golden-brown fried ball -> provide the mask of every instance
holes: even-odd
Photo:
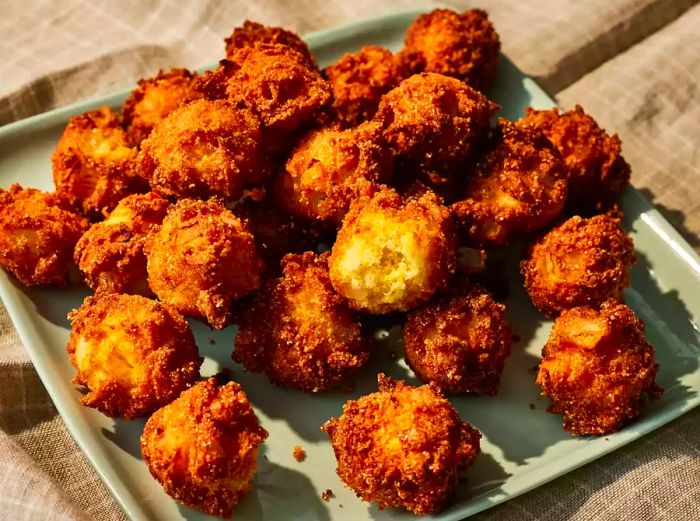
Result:
[[[186,506],[199,509],[207,514],[227,518],[231,517],[231,511],[249,490],[257,468],[258,447],[269,435],[259,424],[257,417],[240,385],[234,382],[219,386],[214,378],[200,382],[181,394],[179,398],[155,412],[146,423],[141,439],[141,451],[151,474],[163,487],[166,493]]]
[[[88,227],[89,223],[83,216],[73,213],[71,206],[54,194],[43,193],[35,189],[23,189],[19,184],[14,184],[7,190],[0,189],[0,265],[15,276],[19,281],[26,285],[66,285],[72,264],[73,252],[76,243]]]
[[[121,115],[122,124],[125,128],[130,142],[134,146],[138,146],[150,133],[153,127],[174,110],[186,102],[199,98],[201,94],[192,86],[196,75],[185,69],[174,68],[166,72],[160,70],[156,76],[138,81],[138,86],[130,95],[122,106]]]
[[[138,295],[109,294],[96,297],[87,297],[81,307],[69,314],[72,330],[67,349],[72,364],[78,371],[72,383],[86,386],[89,392],[80,399],[82,404],[94,408],[111,417],[121,417],[129,419],[146,416],[174,399],[198,379],[201,362],[191,329],[183,317],[172,307]]]
[[[229,200],[238,198],[246,187],[259,183],[269,174],[270,165],[262,147],[262,136],[259,122],[251,111],[237,107],[225,100],[210,101],[201,99],[181,106],[156,125],[148,138],[142,142],[139,160],[143,175],[149,180],[154,191],[166,196],[206,198],[216,196]]]
[[[384,188],[369,200],[358,200],[353,204],[340,229],[329,260],[330,276],[334,289],[349,300],[354,309],[374,313],[385,313],[407,310],[430,297],[434,292],[445,287],[456,267],[456,232],[448,210],[442,204],[440,198],[431,192],[404,199],[393,190]]]
[[[494,85],[498,70],[500,43],[499,37],[485,11],[478,9],[473,9],[460,13],[447,9],[436,9],[428,13],[420,15],[407,29],[404,47],[399,56],[405,66],[411,73],[430,72],[442,74],[460,79],[481,92],[486,92]]]
[[[400,83],[407,75],[400,62],[389,50],[379,46],[369,45],[361,48],[358,52],[345,54],[336,62],[325,69],[325,74],[333,90],[333,107],[335,118],[345,126],[354,126],[375,116],[381,97]]]
[[[560,113],[557,108],[539,111],[528,107],[526,117],[520,120],[519,124],[533,126],[543,131],[559,150],[569,170],[569,198],[567,204],[574,212],[593,213],[604,211],[612,207],[629,181],[631,169],[621,154],[621,142],[618,136],[607,134],[592,117],[586,114],[578,104],[573,110]]]
[[[565,309],[581,306],[598,308],[609,299],[624,301],[622,290],[629,285],[631,265],[636,261],[633,240],[622,231],[619,219],[605,214],[589,218],[573,217],[551,230],[531,246],[527,259],[521,263],[521,271],[525,279],[525,287],[534,305],[546,315],[555,316]]]
[[[408,313],[403,335],[404,350],[407,363],[421,381],[434,383],[446,393],[461,393],[465,392],[492,395],[497,393],[501,374],[511,350],[511,329],[505,317],[505,306],[494,301],[491,295],[483,288],[477,285],[466,285],[448,295],[434,299]]]
[[[520,127],[514,123],[501,119],[497,133],[489,147],[477,163],[474,170],[463,191],[464,199],[452,205],[454,215],[467,232],[469,242],[479,246],[505,245],[520,234],[533,232],[551,223],[560,213],[566,201],[567,187],[567,171],[559,153],[547,138],[537,129]]]
[[[345,403],[341,418],[329,420],[322,428],[329,435],[337,461],[337,473],[347,486],[365,501],[377,503],[379,509],[401,507],[420,515],[438,512],[457,486],[459,472],[472,464],[480,451],[480,432],[461,419],[458,413],[435,386],[425,385],[417,388],[378,374],[379,391]]]
[[[147,184],[136,173],[136,160],[137,150],[130,146],[126,134],[119,124],[117,117],[107,106],[103,108],[70,118],[64,131],[54,151],[51,159],[54,183],[58,194],[72,204],[88,217],[95,219],[101,218],[104,211],[111,211],[123,197],[132,193],[147,191]]]
[[[244,365],[247,371],[264,372],[274,384],[307,392],[317,392],[339,386],[363,366],[369,356],[369,345],[362,333],[360,322],[343,298],[334,291],[328,276],[327,253],[320,255],[308,252],[299,255],[291,254],[284,257],[282,277],[268,281],[264,288],[254,296],[243,312],[235,342],[234,360]]]
[[[74,258],[89,287],[99,293],[133,293],[146,295],[150,293],[147,282],[146,259],[143,249],[146,236],[153,227],[161,224],[170,205],[167,200],[154,193],[130,195],[123,199],[104,221],[93,224],[77,243]]]
[[[148,283],[151,289],[159,299],[171,305],[184,315],[203,319],[215,329],[223,329],[230,322],[230,306],[233,301],[254,291],[260,286],[264,265],[257,251],[254,238],[244,223],[215,199],[205,201],[182,199],[171,208],[160,227],[155,227],[147,237],[144,248],[147,258]]]
[[[549,412],[564,415],[564,429],[575,435],[597,435],[606,434],[619,430],[624,424],[638,416],[645,401],[656,398],[663,392],[654,382],[657,369],[654,348],[644,340],[644,323],[625,305],[612,303],[597,311],[585,306],[564,311],[556,320],[549,339],[543,351],[536,383],[551,401]]]
[[[322,242],[329,244],[333,242],[331,234],[324,228],[289,215],[278,208],[267,194],[260,197],[247,197],[236,205],[232,212],[245,222],[253,235],[260,253],[265,262],[265,278],[276,277],[281,274],[280,260],[288,253],[302,253],[308,251],[315,251]]]
[[[279,204],[290,213],[312,221],[316,220],[336,226],[340,225],[353,200],[365,196],[370,196],[379,189],[379,184],[389,181],[393,165],[393,156],[386,146],[381,127],[374,122],[368,122],[357,127],[345,130],[334,127],[328,127],[313,131],[302,139],[290,156],[283,171],[277,176],[275,184],[275,197]]]
[[[396,182],[408,184],[416,178],[437,189],[448,188],[453,177],[458,174],[459,168],[475,151],[476,147],[488,136],[491,116],[494,107],[482,94],[456,79],[433,73],[425,73],[412,76],[382,97],[375,120],[382,124],[388,141],[397,155]],[[407,180],[397,179],[400,171],[406,176]]]
[[[294,132],[302,126],[313,121],[331,102],[331,89],[329,83],[323,79],[319,71],[310,65],[306,57],[292,48],[281,45],[262,44],[252,47],[244,47],[235,54],[235,61],[222,60],[218,68],[205,74],[198,83],[198,88],[210,99],[229,98],[232,102],[248,106],[258,117],[264,130],[267,148],[276,152],[288,148]]]
[[[280,45],[292,48],[304,56],[311,65],[315,67],[315,61],[306,43],[296,34],[280,27],[270,26],[266,26],[259,23],[246,20],[242,27],[235,27],[230,37],[224,39],[226,46],[226,55],[228,59],[235,61],[240,50],[261,45]]]

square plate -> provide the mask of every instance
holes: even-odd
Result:
[[[546,403],[539,395],[532,372],[552,325],[533,308],[519,283],[516,262],[510,262],[511,293],[507,300],[509,318],[520,340],[514,344],[497,397],[454,397],[452,401],[464,417],[483,432],[482,453],[445,512],[427,519],[458,520],[521,494],[621,446],[666,423],[700,403],[700,335],[697,324],[700,313],[700,259],[652,206],[632,188],[624,194],[625,227],[634,238],[639,262],[633,269],[632,286],[626,293],[628,302],[646,322],[648,340],[655,346],[661,367],[657,381],[667,390],[661,399],[645,410],[641,418],[618,433],[604,438],[573,438],[561,429],[561,417],[545,413]],[[336,478],[334,456],[325,435],[318,429],[327,418],[339,415],[344,401],[376,390],[375,373],[380,371],[417,383],[401,359],[391,360],[389,350],[401,355],[399,327],[377,332],[376,350],[370,363],[359,375],[352,396],[336,392],[312,396],[272,386],[264,376],[248,374],[230,360],[235,326],[215,333],[199,322],[191,321],[202,354],[206,357],[201,373],[209,376],[224,367],[233,368],[234,378],[242,384],[270,436],[260,453],[259,468],[252,490],[233,513],[238,520],[286,519],[322,521],[344,519],[408,519],[414,516],[399,510],[380,511],[361,501]],[[145,421],[112,420],[77,403],[82,393],[68,382],[75,373],[64,350],[70,332],[66,314],[81,303],[88,289],[74,288],[64,291],[23,288],[3,272],[0,276],[0,294],[41,378],[70,431],[113,495],[132,520],[204,520],[210,517],[180,506],[166,495],[150,475],[140,455],[139,438]],[[52,191],[50,156],[69,116],[105,105],[118,107],[130,91],[124,91],[49,112],[0,128],[0,186],[7,187],[13,182]],[[365,44],[379,44],[395,50],[401,47],[405,28],[421,11],[416,9],[312,34],[306,38],[322,66]],[[497,86],[490,96],[505,107],[500,114],[511,119],[519,118],[527,105],[548,109],[555,104],[537,85],[503,57]],[[302,464],[291,458],[294,445],[302,445],[308,456]],[[328,502],[321,500],[320,493],[330,487],[336,496]]]

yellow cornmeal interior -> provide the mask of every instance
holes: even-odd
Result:
[[[90,130],[89,133],[82,142],[81,146],[83,153],[94,159],[105,159],[109,161],[121,162],[128,159],[135,154],[135,150],[127,146],[125,138],[120,131],[111,131],[97,128]]]
[[[101,387],[100,382],[114,381],[126,387],[133,387],[139,385],[145,380],[146,376],[142,362],[141,346],[137,345],[134,337],[127,332],[134,323],[131,319],[125,324],[125,316],[120,313],[105,316],[99,326],[99,332],[91,331],[89,338],[81,337],[76,344],[75,356],[79,370],[86,379],[87,386],[93,390]]]
[[[422,287],[427,259],[419,237],[423,223],[415,220],[400,221],[396,216],[387,217],[373,212],[370,219],[361,217],[357,224],[362,233],[355,234],[344,249],[339,265],[340,271],[344,274],[346,295],[350,299],[363,302],[369,300],[376,302],[389,304],[403,299],[406,294]]]

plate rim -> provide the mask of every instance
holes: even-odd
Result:
[[[451,512],[440,514],[445,521],[457,521],[524,494],[620,448],[679,417],[700,405],[700,393],[679,406],[657,411],[652,422],[649,418],[641,418],[618,433],[607,442],[604,437],[587,438],[596,448],[594,457],[590,458],[590,443],[572,452],[569,457],[570,464],[563,468],[557,465],[557,460],[547,462],[528,474],[511,477],[506,492],[500,487],[465,501]],[[43,343],[42,337],[17,295],[17,290],[4,271],[0,277],[0,295],[7,309],[10,318],[42,382],[71,435],[101,480],[129,519],[135,521],[148,520],[147,516],[126,484],[110,466],[98,464],[99,454],[94,454],[79,417],[70,413],[59,396],[68,392],[68,387],[56,385],[49,373],[53,370],[33,347],[34,343]],[[87,98],[0,126],[0,139],[42,128],[99,105],[113,106],[134,88],[134,84],[112,92]],[[629,187],[626,196],[635,198],[641,209],[640,217],[689,269],[700,282],[700,256],[647,198],[635,188]],[[312,47],[323,45],[381,23],[414,17],[436,6],[426,6],[388,12],[381,15],[341,24],[303,35],[303,39]],[[530,76],[522,74],[531,80],[539,91],[557,107],[556,103]]]

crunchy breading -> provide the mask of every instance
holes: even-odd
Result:
[[[458,413],[435,386],[412,387],[399,380],[394,380],[380,373],[378,377],[379,391],[348,402],[343,406],[343,413],[338,419],[332,418],[321,427],[329,436],[337,461],[337,474],[363,501],[376,502],[379,509],[401,507],[420,515],[435,513],[441,510],[457,485],[459,473],[473,463],[480,451],[480,432],[461,419]]]
[[[598,308],[610,298],[624,303],[623,289],[629,285],[631,265],[636,261],[633,240],[622,231],[619,219],[608,215],[598,215],[591,218],[573,217],[553,229],[530,246],[527,258],[521,262],[521,271],[524,277],[526,289],[534,305],[546,315],[555,316],[563,310],[583,305]]]
[[[104,221],[93,224],[82,236],[75,247],[74,258],[89,287],[99,293],[133,293],[146,295],[150,294],[147,282],[146,259],[143,248],[146,236],[153,227],[161,224],[170,205],[167,200],[152,192],[147,194],[134,194],[123,199]]]
[[[67,125],[53,153],[51,160],[54,184],[58,194],[68,201],[88,217],[95,220],[100,219],[104,211],[111,211],[121,199],[132,193],[144,192],[148,190],[148,185],[137,173],[136,162],[137,150],[131,147],[126,134],[120,125],[117,116],[107,107],[69,118]]]
[[[72,383],[85,386],[89,391],[81,399],[82,404],[96,409],[109,416],[130,419],[147,416],[160,407],[172,401],[199,378],[199,369],[201,362],[191,329],[182,316],[171,306],[137,295],[110,294],[97,297],[87,297],[81,306],[69,314],[72,330],[67,349],[72,364],[78,371]]]
[[[381,97],[400,83],[408,74],[399,61],[388,49],[374,45],[368,45],[353,53],[346,53],[337,61],[324,70],[325,75],[331,85],[333,93],[333,112],[335,119],[345,126],[351,127],[372,119],[377,111]]]
[[[199,98],[202,94],[193,88],[193,82],[197,75],[183,68],[173,68],[166,72],[161,69],[154,77],[138,80],[138,85],[123,104],[120,114],[121,123],[126,130],[128,139],[131,145],[137,147],[148,136],[155,125],[163,120],[174,110],[186,102]]]
[[[577,104],[573,110],[561,112],[556,108],[549,110],[536,110],[530,107],[526,111],[526,116],[517,123],[521,125],[527,125],[540,129],[554,144],[561,154],[569,171],[568,187],[570,192],[567,204],[571,212],[589,214],[608,210],[617,202],[622,191],[628,185],[631,172],[630,166],[621,154],[621,141],[616,134],[610,135],[591,117]]]
[[[64,286],[68,283],[72,265],[73,253],[76,243],[90,224],[83,216],[73,212],[71,206],[55,194],[45,193],[35,189],[24,189],[18,184],[14,184],[6,190],[0,189],[0,265],[15,276],[22,283],[29,286],[40,285],[51,285]]]
[[[245,224],[217,199],[205,201],[181,199],[171,209],[161,225],[153,228],[147,237],[144,247],[147,258],[148,283],[151,289],[159,299],[171,305],[184,315],[203,319],[215,329],[222,329],[229,324],[231,317],[231,303],[259,288],[264,264],[257,250],[254,238]]]
[[[142,175],[148,179],[154,191],[169,197],[195,197],[203,200],[214,195],[229,201],[238,198],[246,187],[261,183],[271,172],[271,165],[263,150],[260,123],[253,113],[224,100],[211,101],[200,99],[181,106],[156,125],[150,135],[142,142],[138,160]]]
[[[320,221],[335,226],[340,225],[352,202],[359,197],[370,196],[379,189],[379,184],[389,181],[393,167],[393,157],[386,144],[379,124],[368,122],[357,127],[345,130],[334,127],[327,127],[310,132],[302,139],[286,162],[286,166],[277,176],[275,182],[275,196],[278,203],[290,213],[306,219]]]
[[[226,46],[226,55],[228,59],[235,61],[240,50],[261,45],[282,45],[293,49],[303,55],[311,65],[315,66],[315,62],[311,52],[305,42],[295,33],[280,27],[272,26],[268,26],[252,21],[246,20],[242,26],[235,28],[230,36],[224,39]]]
[[[217,68],[204,74],[197,83],[197,87],[208,99],[228,99],[233,103],[248,107],[259,119],[262,125],[267,148],[274,152],[286,151],[293,142],[298,130],[313,122],[331,103],[331,87],[316,68],[310,65],[306,57],[294,49],[284,45],[261,44],[242,48],[235,54],[235,60],[222,60]]]
[[[488,291],[478,285],[462,283],[446,295],[436,297],[408,313],[403,332],[403,342],[406,362],[420,380],[427,383],[432,382],[447,393],[461,393],[465,392],[490,395],[497,394],[501,374],[511,350],[512,331],[505,317],[505,306],[494,301]]]
[[[467,240],[477,246],[506,245],[520,234],[533,232],[547,226],[559,215],[565,204],[567,192],[567,171],[561,156],[549,140],[537,129],[521,127],[504,119],[498,121],[498,131],[468,177],[462,192],[463,199],[452,205],[453,213],[467,234]]]
[[[581,307],[565,310],[556,320],[549,339],[544,347],[536,383],[551,401],[549,412],[563,415],[565,429],[575,435],[600,435],[614,432],[638,416],[644,403],[660,396],[662,391],[654,381],[659,366],[655,363],[655,350],[644,338],[644,323],[626,305],[611,303],[597,311],[587,307]]]
[[[430,72],[442,74],[460,79],[479,91],[486,92],[494,85],[498,70],[500,43],[499,37],[488,17],[487,13],[480,9],[472,9],[460,13],[447,9],[436,9],[428,13],[420,15],[407,29],[404,47],[399,56],[405,67],[413,73]]]
[[[235,341],[234,360],[244,365],[247,370],[254,372],[264,372],[274,384],[309,392],[317,392],[341,385],[362,367],[369,357],[369,344],[363,334],[360,322],[346,302],[332,287],[328,276],[327,253],[321,255],[308,252],[286,255],[282,261],[283,273],[281,277],[270,281],[256,294],[243,311]]]
[[[374,120],[382,124],[387,139],[396,154],[395,184],[408,186],[416,179],[449,196],[453,181],[461,177],[465,161],[473,155],[488,136],[490,127],[490,118],[495,108],[482,94],[457,79],[433,73],[425,73],[411,76],[382,97]]]
[[[166,493],[188,507],[199,509],[207,514],[230,519],[233,509],[249,490],[257,468],[258,447],[269,435],[261,426],[245,394],[238,383],[230,382],[225,385],[218,385],[214,377],[198,383],[183,393],[174,401],[155,412],[146,423],[141,439],[141,451],[151,474],[163,487]]]

